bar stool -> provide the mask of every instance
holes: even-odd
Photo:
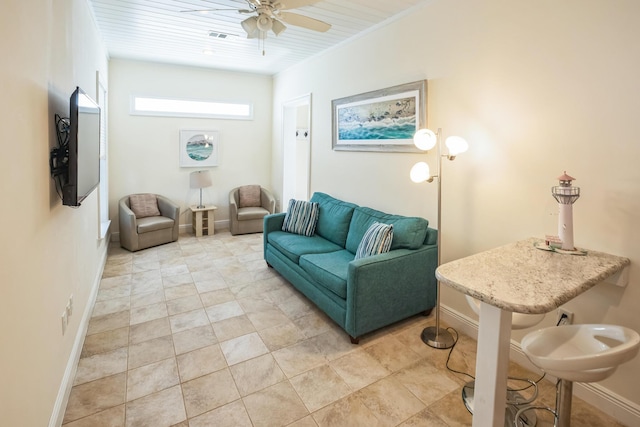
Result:
[[[520,408],[513,419],[517,427],[525,425],[518,420],[529,410],[540,409],[554,413],[554,427],[570,427],[573,382],[595,382],[603,380],[613,374],[619,365],[632,359],[637,355],[640,348],[640,335],[635,331],[623,326],[599,324],[582,324],[544,328],[527,334],[521,342],[521,348],[532,363],[545,372],[558,378],[556,385],[556,401],[555,408],[528,406]]]
[[[517,391],[507,389],[507,406],[505,409],[505,427],[512,427],[514,418],[519,409],[520,405],[525,405],[531,403],[537,396],[537,384],[532,380],[527,380],[535,389],[532,397],[526,398]],[[512,313],[512,329],[525,329],[536,325],[544,319],[545,314],[534,314]],[[475,381],[470,381],[465,384],[462,390],[462,399],[468,411],[473,415],[474,401]],[[537,419],[534,413],[527,415],[523,415],[524,422],[520,426],[532,427],[536,425]],[[475,313],[479,316],[480,312],[480,302],[468,295],[465,295],[468,303]]]

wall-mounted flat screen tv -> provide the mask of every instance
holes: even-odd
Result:
[[[68,180],[63,186],[63,205],[72,206],[80,206],[81,202],[99,185],[100,177],[100,107],[78,86],[70,98],[69,136],[68,151]]]

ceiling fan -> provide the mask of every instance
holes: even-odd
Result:
[[[249,39],[256,38],[265,39],[270,30],[277,36],[283,32],[286,28],[285,23],[291,25],[300,27],[320,32],[327,32],[332,26],[325,22],[299,14],[285,11],[309,5],[316,3],[321,0],[286,0],[282,1],[274,0],[246,0],[250,9],[221,9],[217,8],[209,9],[200,9],[184,10],[180,12],[191,12],[236,11],[242,14],[256,14],[242,21],[241,24]]]

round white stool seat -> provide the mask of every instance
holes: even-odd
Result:
[[[521,348],[532,363],[544,371],[556,377],[570,381],[585,382],[598,382],[613,374],[619,365],[634,358],[640,349],[640,335],[635,331],[618,325],[590,324],[581,324],[544,328],[527,334],[521,341]]]
[[[519,427],[523,424],[519,421],[538,408],[554,413],[554,427],[570,427],[573,386],[573,382],[598,382],[613,374],[619,365],[630,360],[636,356],[640,348],[640,335],[633,330],[621,326],[600,324],[579,324],[544,328],[527,334],[521,341],[521,348],[530,361],[545,372],[558,378],[556,385],[556,404],[554,408],[532,406],[520,408],[514,418],[514,424]]]

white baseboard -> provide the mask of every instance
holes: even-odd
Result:
[[[597,383],[574,383],[574,394],[586,402],[602,411],[624,424],[630,426],[640,426],[640,406],[617,394]],[[442,320],[450,326],[467,335],[477,340],[478,334],[478,322],[446,306],[441,305],[440,312]],[[541,372],[528,359],[522,350],[519,343],[513,340],[511,342],[510,359],[522,366],[535,372]],[[555,378],[551,377],[547,374],[546,379],[555,382]]]
[[[60,386],[56,400],[48,426],[51,427],[60,427],[64,419],[65,412],[75,376],[90,318],[93,310],[99,287],[100,282],[106,262],[108,251],[108,242],[106,242],[100,268],[96,276],[79,326]]]

